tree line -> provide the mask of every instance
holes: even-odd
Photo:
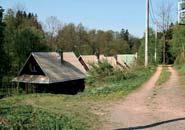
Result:
[[[56,51],[57,49],[61,49],[64,51],[73,51],[77,56],[82,55],[103,54],[107,56],[111,55],[122,54],[134,53],[138,52],[138,63],[143,65],[144,57],[144,38],[138,38],[131,35],[127,29],[120,29],[120,31],[114,31],[110,30],[106,31],[93,29],[88,29],[84,27],[81,23],[77,25],[70,23],[63,25],[60,22],[56,17],[51,17],[47,19],[47,28],[46,30],[38,20],[37,15],[29,12],[24,11],[9,9],[5,12],[1,6],[0,8],[0,73],[0,81],[10,81],[12,77],[16,76],[18,72],[31,52],[44,51]],[[168,27],[158,32],[158,37],[156,42],[154,29],[150,28],[149,39],[149,64],[159,64],[164,63],[168,64],[175,63],[181,64],[185,63],[185,46],[184,48],[185,40],[185,25],[179,25],[176,23],[171,23]],[[157,59],[156,62],[154,58],[155,50],[155,46],[157,51]]]
[[[35,14],[20,10],[16,11],[12,9],[8,9],[5,13],[2,7],[0,7],[0,41],[1,39],[0,48],[0,81],[8,81],[12,79],[12,77],[16,76],[18,72],[31,52],[44,51],[55,51],[58,49],[62,49],[62,51],[73,51],[77,56],[85,54],[87,55],[95,54],[114,55],[122,53],[133,53],[137,52],[139,47],[141,43],[139,38],[132,36],[127,29],[123,29],[122,28],[120,32],[111,30],[107,31],[99,30],[94,29],[90,30],[84,27],[81,23],[77,25],[71,23],[61,26],[58,20],[54,17],[52,17],[47,20],[48,30],[44,29],[42,25],[38,20],[37,15]]]
[[[155,33],[156,33],[151,27],[149,30],[149,49],[148,47],[149,64],[185,64],[185,47],[184,49],[185,43],[185,25],[180,25],[177,23],[171,23],[166,31],[161,31],[157,32],[158,37],[155,40]],[[139,57],[138,61],[139,63],[144,64],[144,39],[145,41],[144,36],[141,40],[141,45],[138,51]],[[155,48],[156,46],[157,58],[155,62],[155,59]]]

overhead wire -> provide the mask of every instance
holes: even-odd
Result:
[[[154,16],[154,11],[153,7],[152,0],[150,0],[150,11],[149,9],[150,17],[151,19],[153,24],[156,24],[157,21],[155,15]]]
[[[150,0],[150,10],[149,11],[151,20],[153,24],[158,26],[161,27],[161,26],[158,21],[156,17],[154,11],[155,13],[154,8],[152,1],[153,0]]]

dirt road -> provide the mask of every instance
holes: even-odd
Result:
[[[185,130],[185,90],[184,86],[180,82],[180,78],[176,71],[172,67],[168,67],[168,69],[171,73],[170,79],[164,84],[160,86],[155,86],[155,83],[159,77],[162,69],[162,67],[158,67],[156,72],[147,83],[144,84],[140,89],[135,92],[131,94],[124,100],[112,105],[107,108],[108,113],[107,116],[107,122],[104,127],[105,130],[114,130],[112,129],[125,130],[145,129],[154,130]]]

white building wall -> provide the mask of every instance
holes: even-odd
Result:
[[[179,0],[178,5],[178,23],[181,24],[185,24],[185,0]]]

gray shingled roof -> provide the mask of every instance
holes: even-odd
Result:
[[[63,55],[63,61],[61,64],[61,57],[59,53],[55,52],[33,52],[35,53],[31,53],[30,57],[33,56],[36,61],[39,65],[43,72],[44,72],[45,76],[40,76],[41,78],[40,80],[38,75],[28,75],[24,74],[20,75],[22,70],[19,73],[18,77],[17,77],[12,81],[20,82],[39,83],[43,83],[47,84],[48,83],[52,83],[63,82],[73,80],[84,79],[85,77],[85,71],[84,69],[73,52],[64,52]],[[27,61],[28,63],[28,60]]]

